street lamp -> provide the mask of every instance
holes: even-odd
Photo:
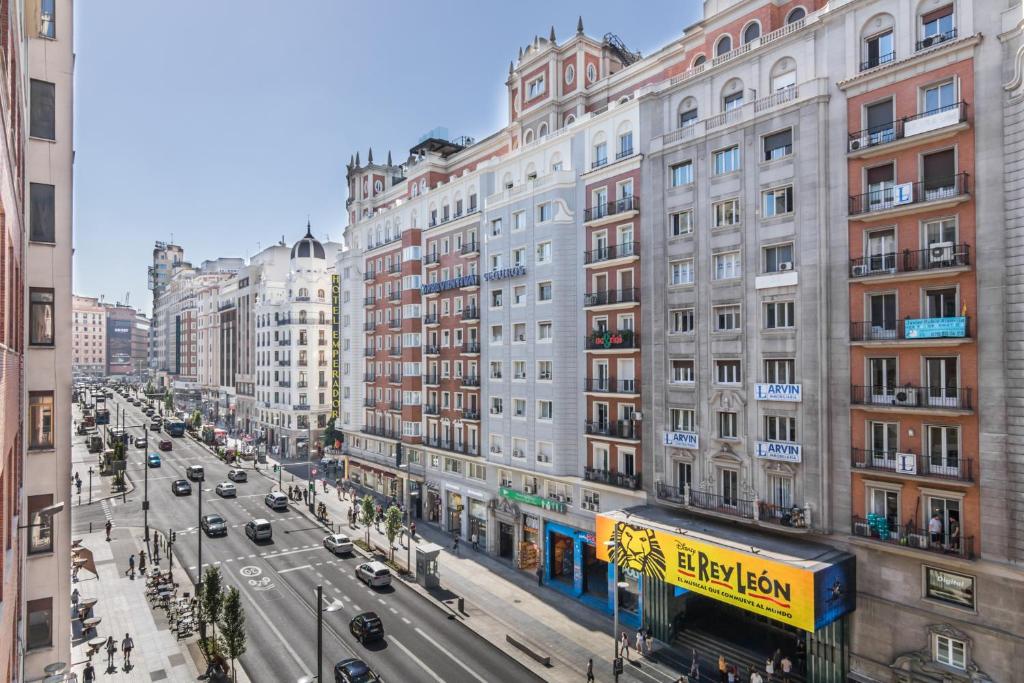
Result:
[[[616,683],[622,670],[620,659],[619,661],[618,594],[620,589],[628,587],[628,583],[619,580],[619,568],[616,557],[619,546],[619,534],[617,523],[613,528],[613,540],[605,542],[609,549],[609,556],[612,562],[613,574],[615,581],[613,596],[613,647],[614,651],[613,664],[613,671]]]
[[[323,680],[322,671],[322,627],[323,613],[338,611],[343,608],[343,603],[339,600],[335,599],[325,607],[323,606],[322,585],[317,585],[316,590],[317,632],[317,661],[316,668],[317,672],[315,676],[304,676],[298,679],[297,683],[310,683],[315,680],[319,682]]]
[[[197,484],[198,494],[197,540],[198,548],[196,591],[197,596],[201,587],[202,581],[202,540],[203,534],[201,525],[202,515],[202,500],[203,484],[205,480],[205,472],[201,470],[198,474]]]

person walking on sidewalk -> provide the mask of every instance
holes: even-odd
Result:
[[[130,576],[133,580],[135,573],[135,558],[134,554],[129,556],[128,563],[129,567],[125,574]]]
[[[110,542],[111,538],[110,538],[112,527],[112,522],[108,519],[105,525],[106,537],[106,541]]]
[[[474,532],[471,536],[471,540],[472,548],[475,551],[479,550],[478,549],[478,536],[476,532]]]
[[[696,651],[694,650],[689,673],[689,677],[694,681],[699,682],[700,680],[700,671],[699,662],[696,655]]]
[[[131,658],[131,653],[134,647],[134,643],[128,632],[126,633],[121,645],[123,652],[125,670],[127,670],[131,667],[130,656]]]
[[[141,549],[139,553],[139,570],[140,574],[144,574],[145,570],[146,558],[146,553],[145,549]]]
[[[544,570],[542,565],[538,563],[537,571],[536,574],[537,574],[538,586],[543,586]]]
[[[586,679],[587,683],[594,683],[595,679],[593,671],[593,659],[589,657],[586,673]]]
[[[109,671],[116,668],[114,662],[114,658],[117,648],[116,644],[112,636],[108,636],[105,646],[107,654],[107,670]]]
[[[453,544],[452,549],[455,554],[458,555],[458,551],[459,539],[457,533],[453,532]]]
[[[95,671],[91,662],[92,661],[87,661],[86,665],[83,671],[83,679],[84,683],[95,683],[96,677]]]
[[[645,638],[643,628],[637,630],[635,638],[635,647],[639,656],[643,656],[645,652]]]
[[[726,661],[724,655],[720,655],[718,661],[719,677],[720,683],[727,683],[727,668]]]
[[[622,631],[620,641],[620,653],[627,661],[629,658],[629,640],[626,631]]]
[[[783,683],[789,683],[791,680],[792,666],[792,662],[788,656],[784,656],[780,663],[782,673],[782,677]]]

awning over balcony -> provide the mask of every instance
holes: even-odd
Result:
[[[856,577],[854,556],[823,544],[759,533],[722,522],[675,514],[657,506],[639,506],[597,515],[596,521],[596,545],[598,558],[608,562],[612,556],[618,556],[617,564],[630,574],[642,574],[772,619],[813,632],[855,609]],[[607,542],[617,539],[618,543],[613,554]]]

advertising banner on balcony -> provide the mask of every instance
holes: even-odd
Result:
[[[765,442],[759,441],[755,443],[755,454],[758,459],[778,461],[797,463],[801,462],[801,448],[800,444],[780,442]]]
[[[697,433],[693,432],[664,432],[664,444],[670,446],[678,448],[691,449],[695,450],[699,448],[699,437]]]
[[[961,338],[966,337],[966,317],[944,317],[938,318],[905,319],[905,339],[940,338]]]
[[[627,521],[624,512],[596,516],[596,552],[599,559],[617,564],[627,576],[654,578],[760,615],[812,632],[832,622],[855,608],[855,557],[845,553],[836,553],[834,562],[794,558],[788,562],[763,553],[756,554],[716,544],[710,540],[681,535],[644,525],[635,515]]]
[[[801,389],[802,385],[798,384],[758,383],[755,386],[755,396],[757,401],[770,401],[801,402],[802,398],[802,393]]]

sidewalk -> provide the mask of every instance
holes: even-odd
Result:
[[[548,587],[539,587],[535,577],[483,552],[473,551],[465,538],[460,541],[458,554],[451,552],[451,536],[421,521],[417,526],[417,543],[432,542],[444,548],[438,561],[443,589],[429,591],[413,581],[408,584],[422,594],[446,607],[474,631],[549,681],[579,681],[584,676],[589,658],[593,658],[597,680],[611,680],[613,642],[611,617],[588,607]],[[632,648],[634,632],[630,631],[631,662],[626,664],[626,676],[651,682],[674,681],[690,664],[674,653],[670,658],[666,645],[658,643],[654,657],[638,659]],[[366,528],[359,524],[354,528],[348,527],[347,516],[352,500],[339,500],[336,488],[329,484],[325,495],[321,479],[317,484],[317,501],[326,503],[330,520],[352,539],[365,539]],[[552,668],[543,667],[506,642],[509,634],[537,647],[552,658]],[[387,537],[370,525],[371,546],[388,547]],[[399,538],[394,560],[404,567],[406,560],[405,538]],[[276,484],[272,469],[277,461],[268,457],[266,466],[259,471]],[[458,598],[465,598],[464,612],[457,612]],[[305,503],[294,503],[304,514],[309,514]],[[287,491],[290,477],[285,477],[284,486]]]

